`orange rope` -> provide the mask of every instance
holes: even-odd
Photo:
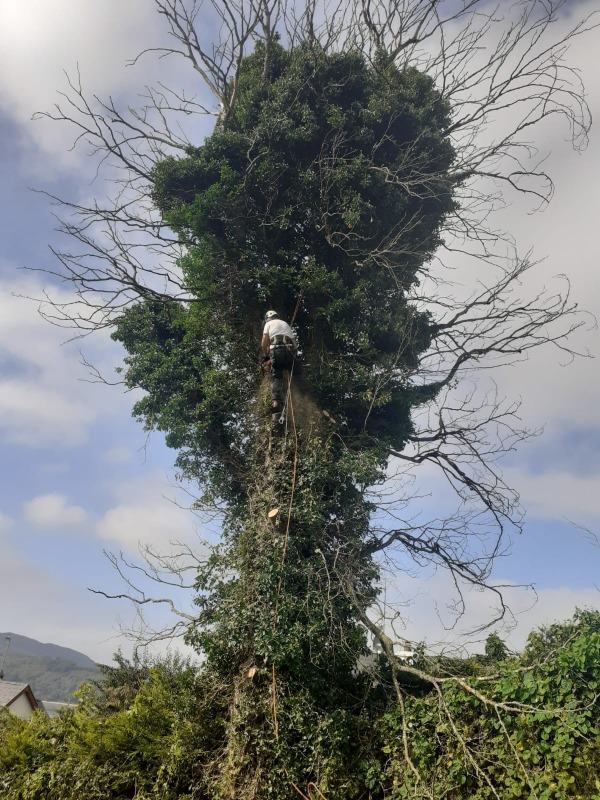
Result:
[[[290,497],[284,542],[280,564],[280,573],[276,596],[276,600],[273,627],[273,632],[277,623],[278,607],[279,598],[282,584],[282,570],[285,563],[291,523],[291,516],[293,505],[295,490],[297,473],[298,453],[298,437],[296,425],[291,387],[289,387],[289,398],[288,400],[291,412],[292,422],[294,437],[294,459]]]
[[[293,787],[304,800],[310,800],[310,798],[305,795],[298,787],[295,783],[291,782],[291,784]]]
[[[277,690],[276,683],[276,679],[275,666],[273,663],[272,668],[272,699],[274,722],[274,728],[276,741],[279,741],[277,710],[276,692]]]
[[[292,786],[304,800],[311,800],[310,794],[312,789],[316,790],[319,795],[323,800],[328,800],[325,796],[314,782],[309,783],[308,788],[309,796],[305,795],[294,782],[290,781]]]
[[[290,326],[293,325],[295,319],[298,312],[302,296],[302,291],[298,294],[296,305],[292,316],[290,322]]]

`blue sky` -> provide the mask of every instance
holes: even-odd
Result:
[[[104,549],[134,557],[140,542],[163,548],[176,539],[196,548],[199,536],[212,535],[210,525],[182,508],[190,499],[174,488],[173,457],[157,434],[148,438],[129,414],[133,397],[117,388],[88,382],[79,351],[110,376],[123,355],[105,334],[70,343],[68,332],[49,326],[24,296],[38,296],[49,279],[21,267],[54,268],[48,245],[56,242],[51,206],[46,198],[29,190],[33,186],[58,194],[86,198],[99,188],[91,184],[93,164],[80,153],[69,153],[70,135],[59,126],[31,120],[33,112],[51,107],[64,83],[63,71],[78,65],[88,90],[125,99],[168,69],[171,83],[177,83],[179,66],[171,62],[125,67],[126,61],[159,36],[159,23],[147,1],[33,0],[0,10],[0,362],[0,609],[0,628],[77,649],[106,662],[118,646],[131,647],[118,631],[135,622],[130,605],[91,594],[88,586],[119,592],[120,582],[103,554]],[[521,494],[528,516],[525,530],[496,568],[496,580],[510,584],[535,583],[537,595],[514,589],[508,591],[518,624],[511,638],[517,646],[533,625],[569,616],[577,605],[600,605],[598,581],[600,553],[573,523],[600,533],[600,422],[598,414],[599,378],[597,361],[584,358],[565,366],[559,354],[548,349],[495,376],[503,393],[522,397],[524,421],[531,427],[545,426],[545,433],[506,460],[505,477]],[[540,133],[539,145],[551,154],[546,164],[556,183],[556,195],[548,210],[532,216],[528,205],[519,199],[498,216],[498,224],[514,233],[522,253],[531,248],[544,261],[532,281],[550,285],[559,272],[569,276],[575,301],[600,317],[597,234],[600,205],[597,175],[600,164],[600,128],[593,129],[589,147],[582,155],[572,152],[561,129],[546,126]],[[419,600],[407,612],[406,635],[435,641],[457,635],[445,633],[437,615],[452,590],[446,576],[436,575],[390,578],[390,590]],[[600,78],[596,72],[600,31],[573,47],[571,61],[582,70],[593,114],[600,118]],[[464,625],[480,621],[488,612],[488,599],[473,593]],[[600,356],[599,333],[587,330],[580,342]],[[433,496],[422,501],[424,508],[435,503],[440,487],[434,475],[424,481]],[[181,603],[190,608],[190,594],[182,593]],[[68,287],[58,285],[54,291],[68,294]],[[581,2],[580,12],[596,4]]]

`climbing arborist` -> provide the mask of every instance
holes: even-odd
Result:
[[[277,312],[272,309],[265,313],[262,346],[263,365],[266,370],[270,370],[272,380],[271,395],[271,409],[273,416],[278,418],[283,410],[284,402],[284,373],[298,370],[297,342],[295,334],[289,324],[280,318]]]

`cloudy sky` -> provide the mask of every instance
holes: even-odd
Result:
[[[31,0],[21,3],[0,2],[0,415],[0,629],[78,649],[105,662],[119,646],[129,647],[118,631],[134,622],[129,605],[89,592],[89,587],[117,593],[122,587],[103,550],[135,558],[140,542],[161,548],[176,540],[196,548],[201,537],[214,535],[209,524],[184,510],[189,498],[174,488],[173,457],[157,434],[148,438],[129,415],[133,397],[117,388],[91,382],[81,356],[110,376],[123,355],[105,334],[70,343],[68,334],[42,321],[29,297],[39,297],[49,279],[22,268],[51,269],[55,266],[49,245],[56,242],[52,205],[32,187],[77,198],[93,194],[93,165],[81,153],[71,152],[69,131],[31,118],[36,111],[50,109],[77,64],[87,91],[124,100],[170,69],[171,84],[177,81],[177,66],[145,60],[133,68],[125,62],[160,38],[160,22],[148,0]],[[599,375],[597,361],[582,358],[567,366],[556,352],[544,351],[500,377],[501,390],[523,399],[522,416],[531,427],[545,426],[545,434],[512,455],[505,465],[505,478],[519,491],[528,514],[524,534],[513,542],[511,553],[496,566],[496,580],[509,584],[534,583],[537,595],[514,589],[509,593],[518,624],[512,640],[518,645],[533,625],[569,616],[576,606],[600,606],[599,582],[600,552],[576,525],[600,534],[600,420],[598,414]],[[548,210],[532,216],[521,202],[502,212],[500,223],[513,232],[523,253],[533,246],[536,257],[543,258],[538,280],[548,286],[559,272],[569,276],[575,301],[600,317],[597,235],[600,197],[596,175],[600,167],[600,126],[594,129],[586,152],[573,153],[562,129],[545,128],[540,146],[550,153],[546,166],[555,180],[556,194]],[[426,580],[402,578],[395,590],[414,598],[407,635],[438,640],[444,634],[437,613],[451,587],[439,574]],[[600,31],[575,44],[570,59],[582,72],[592,113],[600,119],[600,74],[597,69]],[[599,333],[589,329],[578,343],[600,357]],[[487,611],[486,602],[474,596],[470,619],[479,620]],[[595,3],[580,2],[577,13],[592,10]]]

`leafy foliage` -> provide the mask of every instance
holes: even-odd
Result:
[[[557,800],[572,798],[595,798],[598,794],[597,778],[600,755],[600,708],[598,702],[598,678],[600,666],[600,613],[579,611],[572,622],[553,626],[531,634],[523,656],[508,659],[496,665],[493,674],[470,674],[469,681],[448,679],[425,699],[407,699],[405,717],[397,710],[385,716],[384,729],[390,761],[386,773],[390,798],[426,797],[473,798],[539,798]],[[402,746],[402,731],[410,728],[409,762]]]
[[[360,53],[328,54],[302,46],[289,51],[274,45],[268,78],[263,74],[264,54],[260,45],[242,64],[235,115],[184,158],[165,158],[154,170],[154,199],[166,221],[188,247],[180,262],[191,303],[185,309],[175,303],[147,303],[135,306],[120,319],[114,336],[129,350],[126,382],[149,392],[134,410],[150,426],[166,431],[168,444],[187,451],[178,461],[191,475],[214,481],[220,465],[219,489],[239,483],[247,471],[258,381],[256,361],[262,315],[267,307],[276,307],[285,318],[295,319],[315,401],[338,417],[354,437],[365,433],[401,448],[410,429],[410,406],[434,392],[409,387],[405,376],[430,341],[428,316],[409,306],[405,294],[416,282],[419,269],[438,247],[441,222],[453,207],[453,185],[447,174],[454,152],[444,132],[449,123],[448,109],[435,92],[431,80],[414,69],[402,70],[382,64],[369,66]]]
[[[203,766],[213,757],[222,733],[223,716],[214,708],[219,698],[200,682],[195,669],[181,662],[155,664],[138,670],[138,689],[119,710],[107,705],[90,686],[81,688],[76,709],[62,712],[53,720],[36,713],[28,724],[5,713],[1,720],[0,783],[3,798],[37,800],[91,800],[98,797],[109,798],[202,798]],[[124,676],[124,667],[130,677],[137,667],[119,658],[117,673]],[[114,674],[104,688],[108,694],[115,689]]]
[[[0,787],[5,800],[115,800],[132,796],[141,800],[195,800],[226,797],[226,774],[244,769],[244,753],[256,749],[269,767],[271,794],[289,798],[290,781],[305,786],[301,766],[319,753],[318,788],[328,799],[359,798],[366,800],[443,797],[472,800],[539,797],[543,800],[596,800],[600,793],[596,780],[600,763],[600,707],[597,700],[600,669],[600,613],[579,611],[573,620],[531,634],[524,654],[491,664],[485,655],[456,664],[456,675],[449,674],[447,662],[430,663],[431,670],[444,678],[427,692],[406,690],[403,711],[387,693],[375,690],[370,703],[357,696],[360,713],[325,708],[308,687],[282,705],[278,735],[265,736],[261,725],[251,725],[263,714],[261,684],[270,682],[267,674],[245,680],[253,685],[233,720],[220,687],[206,672],[179,660],[139,664],[119,657],[98,689],[82,688],[78,707],[50,720],[37,713],[28,723],[4,712],[0,716]],[[244,749],[237,753],[242,762],[227,760],[227,728],[237,724],[245,733]]]

